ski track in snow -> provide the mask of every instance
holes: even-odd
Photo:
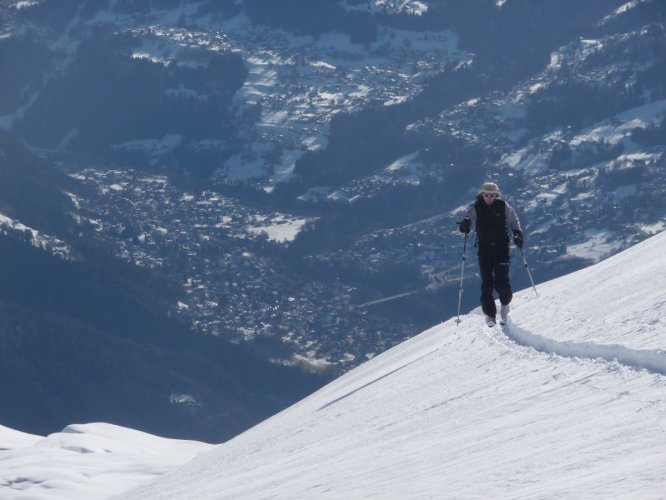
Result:
[[[629,348],[620,344],[606,345],[589,342],[563,342],[537,335],[517,326],[510,318],[507,324],[499,327],[505,339],[526,348],[545,354],[555,355],[565,358],[598,360],[605,363],[618,363],[630,368],[666,376],[666,351],[659,349],[641,350]],[[439,350],[440,346],[401,365],[361,385],[321,406],[317,411],[321,411],[406,368]],[[493,328],[491,334],[492,337],[496,328]]]
[[[666,375],[666,352],[660,349],[650,350],[636,350],[618,344],[610,345],[602,345],[589,342],[580,343],[572,342],[561,342],[532,333],[515,325],[510,319],[507,325],[501,328],[507,338],[518,344],[546,354],[553,354],[569,358],[583,358],[600,359],[610,362],[617,362],[629,367],[662,375]]]

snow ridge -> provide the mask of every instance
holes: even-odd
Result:
[[[601,359],[611,362],[617,362],[630,367],[666,376],[666,351],[659,349],[632,349],[619,344],[606,345],[589,342],[558,341],[537,335],[519,327],[509,320],[508,324],[502,328],[507,337],[516,343],[525,347],[530,347],[539,352],[558,355],[563,357]]]

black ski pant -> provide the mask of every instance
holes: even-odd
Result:
[[[512,299],[512,291],[509,278],[510,260],[509,244],[501,245],[480,245],[478,249],[478,255],[480,274],[482,282],[481,287],[481,303],[482,309],[485,314],[494,318],[497,314],[497,310],[493,294],[494,290],[497,290],[501,304],[508,305]]]

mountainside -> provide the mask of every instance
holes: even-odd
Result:
[[[540,285],[538,299],[530,288],[517,294],[509,325],[503,329],[485,327],[478,309],[464,317],[460,327],[451,320],[412,339],[357,368],[286,411],[123,498],[217,498],[221,492],[230,498],[294,497],[554,497],[659,497],[664,491],[666,384],[666,293],[661,285],[666,233],[662,233],[589,269]]]
[[[47,498],[107,498],[114,493],[124,499],[361,497],[404,498],[422,497],[659,498],[666,487],[663,466],[666,461],[666,396],[666,292],[660,283],[666,251],[666,231],[588,269],[538,285],[538,298],[530,288],[516,294],[508,327],[487,329],[479,309],[463,316],[459,327],[453,319],[426,331],[353,370],[297,404],[222,445],[213,448],[158,439],[103,424],[73,426],[44,439],[0,428],[0,473],[0,483],[7,491]],[[158,475],[185,462],[180,449],[194,460],[147,483],[146,470]],[[117,478],[111,491],[106,489],[110,472]],[[49,467],[41,467],[48,449]],[[143,482],[136,491],[126,491]]]
[[[174,293],[166,281],[118,260],[87,236],[91,228],[76,223],[76,201],[87,189],[31,154],[4,134],[0,138],[0,312],[0,362],[4,374],[0,382],[0,393],[6,404],[0,405],[0,422],[8,426],[34,433],[50,433],[73,421],[102,420],[174,437],[188,437],[220,443],[317,388],[325,380],[292,368],[278,366],[244,347],[232,344],[225,339],[197,335],[183,322],[169,316]]]
[[[100,420],[137,428],[166,436],[194,438],[214,442],[225,440],[306,394],[322,383],[323,379],[271,363],[244,348],[219,338],[194,335],[186,325],[168,318],[162,302],[165,291],[156,292],[163,284],[98,254],[94,263],[51,256],[27,241],[16,240],[13,236],[1,236],[0,244],[3,265],[0,270],[0,359],[5,375],[0,382],[0,392],[8,403],[0,407],[0,420],[6,425],[34,433],[49,433],[73,421]]]
[[[121,358],[119,342],[150,337],[150,350],[158,347],[162,327],[197,344],[196,353],[220,336],[227,353],[247,349],[269,373],[283,365],[297,380],[275,406],[260,397],[242,406],[259,419],[323,380],[297,370],[341,374],[419,332],[450,317],[455,312],[462,243],[454,223],[484,180],[496,181],[521,218],[527,239],[526,251],[536,280],[542,282],[594,263],[665,229],[666,167],[666,4],[660,0],[505,0],[296,0],[284,3],[271,0],[0,0],[0,145],[16,159],[0,162],[0,226],[23,241],[65,259],[37,265],[30,259],[46,260],[12,241],[4,247],[21,265],[5,272],[21,287],[3,291],[8,301],[19,302],[23,318],[40,318],[30,331],[68,331],[73,320],[110,336],[94,349],[91,366],[107,341]],[[469,249],[463,310],[478,304],[476,265]],[[39,276],[22,285],[18,269],[49,269],[54,281],[44,292]],[[80,388],[65,397],[60,391],[53,406],[74,411],[89,392]],[[528,283],[516,260],[512,279],[518,289]],[[232,419],[236,432],[253,422],[242,412]],[[68,374],[58,372],[57,386],[70,387]],[[130,403],[118,412],[135,415],[136,408]],[[243,382],[230,383],[243,399]],[[43,300],[52,306],[47,315],[40,308]],[[137,324],[151,324],[145,337]],[[25,427],[36,433],[54,429]]]
[[[261,0],[210,2],[72,0],[61,2],[3,2],[7,23],[0,47],[10,79],[2,82],[1,124],[42,155],[50,157],[90,191],[78,199],[80,221],[96,226],[93,235],[123,260],[151,269],[181,291],[170,307],[198,330],[245,342],[267,341],[282,348],[267,355],[282,362],[343,371],[453,313],[460,246],[454,223],[483,180],[496,180],[523,220],[537,280],[548,279],[595,262],[662,229],[665,198],[664,149],[666,8],[660,0],[623,1],[617,0],[534,2],[525,0],[460,2],[310,1],[278,3]],[[404,298],[370,307],[354,308],[396,294]],[[467,293],[464,307],[472,307],[477,300]]]
[[[68,214],[75,209],[70,196],[86,191],[81,185],[55,169],[47,162],[41,161],[32,154],[12,136],[0,131],[0,214],[13,219],[18,219],[27,225],[43,232],[65,237],[71,218]]]

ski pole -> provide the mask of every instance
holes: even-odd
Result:
[[[466,248],[468,233],[465,233],[462,260],[461,272],[459,289],[458,296],[458,306],[456,324],[457,325],[461,323],[460,317],[461,301],[463,293],[463,283],[464,271],[466,259]]]
[[[523,250],[522,247],[518,247],[521,253],[524,265],[533,288],[535,293],[537,297],[539,296],[535,285],[532,276]]]

